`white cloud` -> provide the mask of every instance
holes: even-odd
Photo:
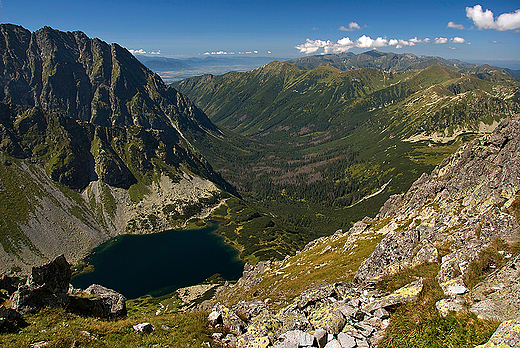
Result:
[[[447,24],[447,28],[451,28],[458,29],[462,30],[465,29],[463,25],[461,24],[457,24],[451,21]]]
[[[348,28],[344,26],[342,26],[338,29],[341,31],[349,31],[360,30],[361,28],[359,24],[355,22],[350,22],[348,26]]]
[[[365,48],[370,48],[383,47],[388,45],[388,40],[380,37],[374,40],[369,37],[365,35],[363,35],[363,36],[357,39],[355,43],[356,47]]]
[[[131,53],[135,55],[136,54],[146,54],[147,52],[142,49],[136,50],[129,49],[128,51]]]
[[[449,40],[452,42],[455,43],[465,43],[465,39],[461,37],[455,37]]]
[[[409,40],[397,39],[389,39],[381,37],[374,39],[368,36],[364,35],[353,41],[348,37],[344,37],[336,42],[320,40],[313,40],[307,39],[306,42],[295,47],[302,53],[309,54],[314,53],[323,48],[323,53],[327,54],[345,52],[353,48],[374,48],[390,46],[394,46],[399,49],[405,46],[413,46],[418,43],[429,43],[431,39],[427,38],[422,40],[415,37]]]
[[[488,42],[491,42],[489,43],[496,44],[500,44],[501,42],[496,40],[492,40]]]
[[[506,13],[502,14],[495,20],[493,12],[488,9],[484,12],[480,4],[473,7],[466,7],[466,16],[474,22],[478,29],[494,29],[500,31],[512,30],[520,28],[520,8],[513,13]]]
[[[206,55],[233,55],[236,53],[233,51],[229,52],[220,50],[221,51],[207,51],[203,54]],[[243,52],[238,52],[238,54],[243,54]]]
[[[399,40],[393,39],[389,40],[389,46],[396,46],[397,49],[399,49],[405,46],[413,46],[417,43],[421,41],[416,38],[409,40],[408,41],[400,39]]]
[[[150,52],[150,54],[155,55],[160,55],[161,54],[161,50],[156,51],[158,52],[152,52],[154,51]]]
[[[435,38],[434,43],[435,44],[444,44],[448,42],[448,39],[446,38],[439,37],[441,38]]]

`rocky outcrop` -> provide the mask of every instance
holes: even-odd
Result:
[[[415,300],[422,289],[422,278],[389,294],[376,290],[369,283],[359,287],[352,283],[326,283],[312,287],[302,293],[289,305],[281,309],[274,315],[262,301],[241,302],[230,309],[219,303],[213,309],[208,318],[211,324],[217,328],[222,328],[233,333],[234,339],[226,336],[224,345],[240,347],[329,347],[374,347],[382,337],[385,329],[389,324],[389,311],[393,311],[398,305]]]
[[[495,332],[487,343],[482,345],[477,346],[476,348],[511,348],[520,346],[520,317],[513,320],[504,321]]]
[[[111,289],[109,289],[97,284],[93,284],[86,289],[70,297],[70,304],[67,308],[72,312],[85,316],[97,317],[105,319],[118,319],[126,317],[127,312],[126,305],[126,298],[121,294]]]
[[[465,294],[468,290],[463,281],[468,265],[477,259],[482,251],[495,239],[510,243],[520,240],[520,225],[514,214],[514,205],[518,200],[520,189],[520,165],[516,159],[520,157],[520,122],[516,119],[505,119],[492,134],[464,145],[453,155],[447,158],[429,175],[425,174],[404,194],[394,197],[385,203],[376,219],[387,219],[389,228],[385,237],[370,256],[359,268],[356,275],[356,281],[377,280],[384,275],[393,274],[402,269],[437,260],[438,248],[449,248],[450,252],[442,257],[438,280],[447,297]]]
[[[476,285],[470,292],[468,297],[471,301],[470,311],[476,314],[479,318],[502,321],[516,319],[520,314],[520,255],[516,256],[499,269],[490,275],[483,281]]]
[[[52,307],[66,307],[69,302],[68,292],[71,276],[70,266],[62,254],[49,263],[39,267],[33,267],[32,272],[25,284],[19,286],[17,290],[11,297],[12,304],[12,308],[22,314],[34,312],[47,306]]]
[[[34,313],[45,307],[60,307],[82,316],[88,316],[106,319],[119,319],[126,316],[126,298],[118,292],[96,284],[91,285],[86,290],[73,289],[70,284],[71,274],[70,266],[63,254],[52,261],[40,267],[33,267],[32,272],[25,284],[20,284],[11,297],[12,308],[2,309],[2,320],[0,324],[8,328],[14,325],[18,326],[23,325],[22,314]]]

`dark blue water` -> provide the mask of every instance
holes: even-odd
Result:
[[[238,252],[213,233],[219,225],[215,225],[208,228],[178,231],[168,231],[156,234],[144,235],[127,235],[119,236],[97,247],[89,257],[89,263],[95,267],[95,272],[82,274],[73,278],[71,282],[74,287],[85,288],[94,283],[116,290],[130,299],[146,295],[159,296],[170,293],[179,288],[199,283],[217,273],[221,274],[226,280],[235,280],[241,276],[244,264],[238,257]]]

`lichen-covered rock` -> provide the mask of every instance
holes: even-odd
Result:
[[[473,239],[465,243],[464,247],[458,248],[453,252],[443,257],[437,278],[446,296],[452,296],[464,293],[468,291],[463,282],[462,278],[469,264],[476,259],[477,259],[479,254],[486,246],[483,241]]]
[[[19,286],[11,298],[13,309],[23,314],[36,311],[46,306],[55,307],[65,307],[69,302],[69,298],[67,294],[71,277],[71,271],[69,263],[65,259],[64,255],[60,255],[50,262],[44,265],[37,267],[33,267],[32,271],[25,284]]]
[[[342,332],[338,334],[338,340],[340,343],[342,348],[352,348],[356,347],[356,342],[355,338],[345,333]]]
[[[228,328],[231,332],[238,336],[242,334],[245,330],[247,326],[245,322],[235,313],[227,307],[219,303],[217,303],[212,310],[220,314],[222,318],[222,322],[223,326]]]
[[[467,292],[468,288],[466,287],[462,278],[462,276],[459,276],[459,277],[452,279],[442,283],[440,283],[441,288],[442,288],[445,295],[448,296],[452,296],[461,295]]]
[[[241,301],[232,307],[232,309],[235,313],[241,317],[246,318],[249,320],[254,317],[262,313],[263,312],[268,310],[266,305],[263,301],[257,300],[253,300],[251,301]]]
[[[485,300],[475,303],[470,307],[470,311],[476,314],[479,318],[484,319],[496,320],[500,321],[513,319],[514,318],[520,316],[520,282],[510,287],[501,291],[497,291],[489,295]]]
[[[428,241],[425,241],[419,244],[420,249],[419,250],[412,259],[410,267],[415,267],[422,264],[431,263],[437,262],[439,257],[437,248]]]
[[[520,277],[519,273],[520,269],[520,254],[510,260],[498,270],[487,276],[483,281],[478,284],[471,290],[470,295],[474,300],[479,301],[485,300],[490,294],[510,288],[520,282]]]
[[[300,309],[304,308],[319,301],[336,295],[336,289],[335,284],[327,283],[323,283],[312,287],[302,292],[297,299],[296,303]]]
[[[415,301],[418,297],[423,287],[423,278],[406,285],[390,294],[386,296],[376,300],[363,306],[363,310],[366,312],[370,312],[374,311],[379,308],[390,307],[399,304]]]
[[[480,345],[475,348],[509,348],[520,347],[520,317],[515,319],[502,322],[490,339],[486,344]]]
[[[459,312],[464,310],[465,309],[464,304],[464,300],[460,299],[443,299],[438,301],[437,301],[435,305],[439,313],[442,317],[446,317],[450,312]]]
[[[299,348],[299,346],[296,342],[290,341],[285,341],[281,342],[278,342],[273,345],[273,348]]]
[[[294,342],[298,344],[298,346],[303,347],[308,346],[312,346],[314,342],[314,336],[308,333],[304,332],[300,330],[292,330],[280,335],[279,339],[285,342]]]
[[[264,261],[266,262],[261,261],[254,266],[246,262],[244,265],[244,268],[242,276],[237,283],[236,286],[245,290],[243,291],[248,291],[255,286],[259,284],[262,280],[262,274],[271,268],[271,261]]]
[[[336,335],[345,327],[346,320],[342,313],[336,308],[332,306],[327,305],[323,305],[310,312],[309,317],[308,316],[309,321],[315,329],[324,328],[328,333]]]
[[[368,259],[363,262],[359,268],[355,277],[355,281],[377,280],[386,274],[393,274],[409,266],[413,255],[414,245],[420,241],[420,232],[412,229],[407,229],[403,231],[399,230],[395,230],[389,233],[378,245]]]
[[[375,310],[373,314],[374,316],[375,317],[384,320],[382,319],[386,319],[390,317],[390,314],[383,308],[379,308]]]
[[[71,296],[70,301],[69,310],[81,315],[90,316],[108,319],[119,319],[125,317],[127,313],[126,304],[126,298],[121,294],[113,290],[97,284],[93,284],[82,292],[88,296]]]
[[[470,308],[470,311],[474,313],[480,318],[502,321],[515,319],[520,316],[520,254],[509,261],[502,267],[486,277],[486,279],[475,286],[469,294],[469,297],[475,301]]]
[[[246,333],[250,337],[256,338],[261,337],[268,337],[271,342],[274,342],[277,337],[281,334],[282,324],[277,318],[268,311],[265,311],[260,314],[252,319],[247,328]]]
[[[250,338],[247,334],[244,335],[238,338],[237,343],[237,348],[267,348],[270,344],[270,340],[267,336]]]
[[[283,308],[276,314],[276,317],[282,324],[281,332],[285,332],[294,330],[298,330],[307,331],[312,327],[307,318],[302,311],[300,311],[296,305]]]

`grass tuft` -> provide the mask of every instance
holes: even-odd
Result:
[[[391,316],[391,320],[384,337],[379,343],[379,348],[426,347],[472,347],[486,342],[500,324],[498,322],[478,319],[473,313],[463,312],[451,313],[446,317],[440,316],[434,304],[445,296],[436,279],[439,268],[438,262],[419,266],[415,268],[405,270],[392,276],[386,277],[378,283],[378,287],[387,291],[392,291],[414,280],[419,276],[423,277],[423,289],[417,301],[400,306]]]

